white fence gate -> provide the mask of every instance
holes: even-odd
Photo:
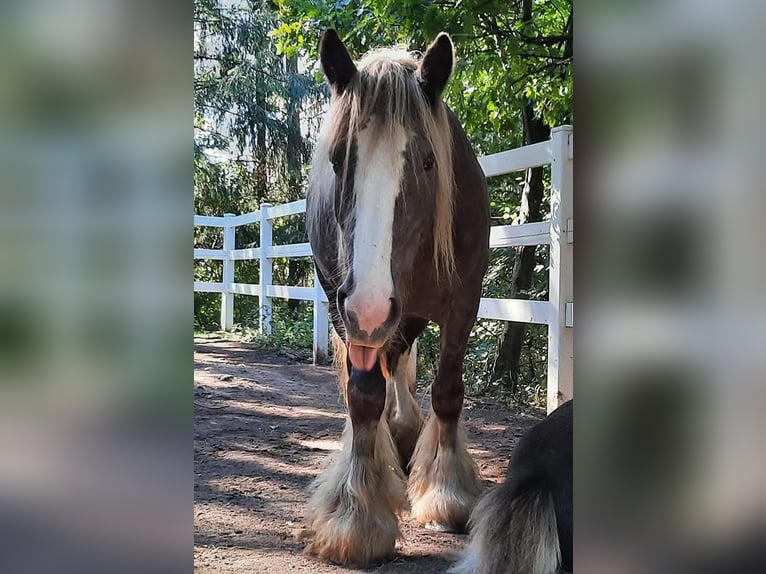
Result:
[[[549,301],[535,301],[512,299],[482,298],[478,314],[480,318],[548,325],[547,407],[549,412],[573,396],[573,133],[570,125],[552,129],[551,140],[479,158],[483,170],[487,178],[551,164],[550,220],[546,222],[493,226],[490,235],[490,248],[501,248],[550,244],[549,284]],[[306,200],[275,206],[264,204],[259,211],[240,215],[227,214],[222,217],[194,216],[194,226],[223,227],[223,249],[194,249],[194,259],[217,259],[223,262],[223,282],[194,282],[194,291],[222,293],[221,328],[229,331],[233,326],[233,298],[235,294],[259,296],[260,300],[260,331],[267,336],[271,333],[272,298],[279,298],[313,301],[313,350],[315,363],[326,359],[328,351],[328,301],[314,273],[314,287],[272,285],[272,258],[312,257],[310,243],[272,245],[272,219],[306,212]],[[234,283],[234,264],[241,260],[259,260],[261,284]],[[260,248],[235,249],[235,227],[249,224],[260,224]]]

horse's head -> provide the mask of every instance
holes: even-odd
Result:
[[[332,92],[331,104],[317,148],[314,169],[324,169],[316,163],[324,163],[327,175],[333,178],[334,212],[338,237],[340,287],[337,293],[337,306],[345,327],[350,360],[356,369],[369,370],[374,367],[380,350],[395,333],[401,316],[406,287],[414,273],[430,273],[446,279],[452,272],[452,170],[451,139],[446,108],[440,99],[453,67],[453,45],[448,35],[440,34],[419,62],[405,52],[390,50],[376,51],[362,59],[357,67],[336,32],[328,29],[320,44],[321,63]]]

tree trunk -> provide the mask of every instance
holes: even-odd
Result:
[[[490,377],[491,381],[503,380],[511,394],[516,393],[519,377],[519,366],[522,349],[527,327],[526,323],[507,322],[505,327]],[[523,223],[539,222],[542,218],[541,207],[543,196],[543,168],[527,169],[522,197],[519,221]],[[511,298],[527,299],[533,278],[536,246],[516,247],[516,256],[512,273]],[[550,128],[539,118],[535,117],[533,101],[525,101],[522,110],[524,141],[527,145],[545,141],[550,138]],[[572,18],[570,1],[570,15],[565,26],[563,53],[565,57],[572,57]],[[521,0],[521,21],[527,28],[533,22],[533,0]]]
[[[266,98],[264,93],[260,90],[256,89],[255,96],[255,102],[257,109],[257,113],[261,120],[257,124],[256,128],[255,157],[255,180],[254,185],[257,203],[260,206],[268,192],[267,144],[266,115]]]
[[[503,380],[511,394],[515,393],[518,385],[520,356],[527,325],[526,323],[508,322],[505,327],[502,338],[490,377],[491,381]],[[542,167],[527,169],[521,203],[519,222],[524,223],[538,222],[542,220],[541,207],[544,191]],[[531,287],[536,260],[535,256],[536,246],[516,247],[516,256],[512,273],[512,280],[510,298],[528,299],[528,291]],[[526,102],[522,110],[524,133],[524,140],[526,145],[532,144],[548,140],[550,136],[550,128],[539,119],[535,117],[532,102]]]
[[[304,158],[300,119],[300,100],[297,90],[298,63],[297,56],[286,58],[286,69],[288,93],[287,126],[287,145],[286,154],[288,177],[288,201],[294,201],[300,199],[302,192],[302,177],[301,170]]]
[[[298,72],[298,60],[296,55],[285,60],[288,94],[287,123],[287,147],[286,152],[288,197],[288,201],[293,201],[301,199],[303,186],[302,169],[304,157],[300,118],[300,99],[297,90],[298,86],[295,84]],[[287,280],[289,285],[298,285],[304,273],[305,264],[301,259],[289,258],[287,265]],[[299,307],[300,301],[293,299],[287,300],[287,306],[291,313],[295,313]],[[297,237],[294,241],[300,241]]]

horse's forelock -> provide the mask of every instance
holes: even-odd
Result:
[[[353,143],[353,135],[374,120],[377,129],[389,129],[391,134],[400,126],[411,132],[420,133],[428,142],[435,155],[438,177],[433,235],[434,241],[435,265],[437,276],[450,277],[454,271],[454,256],[452,236],[453,224],[453,198],[452,139],[445,105],[440,102],[432,106],[421,89],[415,76],[418,62],[412,55],[404,51],[385,48],[368,53],[359,63],[358,72],[343,92],[333,97],[317,146],[315,160],[329,166],[329,152],[338,145],[347,145],[347,158]],[[348,181],[344,172],[342,181]],[[348,162],[344,162],[344,169],[348,168]]]

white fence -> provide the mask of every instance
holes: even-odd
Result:
[[[549,412],[573,395],[573,133],[570,125],[553,128],[549,141],[478,158],[487,178],[551,164],[550,220],[546,222],[495,226],[491,228],[489,248],[499,248],[550,244],[549,301],[533,301],[517,299],[482,298],[478,314],[480,318],[548,325],[548,362],[547,399]],[[194,259],[217,259],[223,262],[223,282],[194,282],[194,291],[217,292],[222,293],[221,326],[225,331],[233,328],[233,298],[235,294],[259,296],[260,300],[260,331],[266,335],[271,333],[270,322],[273,298],[313,301],[314,362],[324,361],[328,351],[328,301],[315,275],[313,287],[272,285],[272,258],[312,257],[310,243],[273,245],[271,220],[290,215],[305,213],[306,201],[302,200],[276,206],[264,204],[259,211],[235,216],[230,214],[220,217],[194,216],[194,226],[223,227],[223,249],[194,249]],[[260,285],[234,283],[234,264],[241,260],[258,260],[261,272]],[[255,223],[260,225],[260,248],[235,249],[235,227]]]

